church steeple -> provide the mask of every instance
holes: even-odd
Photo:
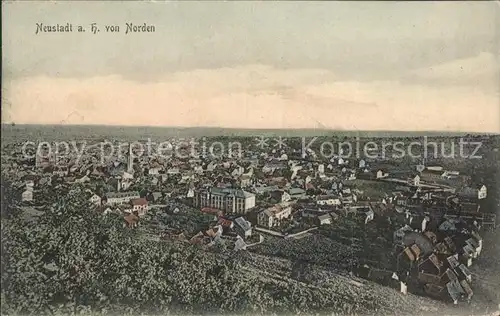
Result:
[[[132,147],[133,146],[129,145],[128,157],[127,168],[127,172],[131,174],[132,174],[134,169],[133,167],[133,163],[134,159],[133,158]]]

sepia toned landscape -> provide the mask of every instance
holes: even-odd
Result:
[[[3,1],[2,6],[1,245],[1,315],[500,315],[500,65],[499,36],[500,6],[495,2],[314,2],[89,1],[23,2]]]
[[[2,228],[3,252],[2,307],[6,313],[28,313],[49,312],[55,308],[61,313],[186,313],[190,314],[249,313],[323,313],[384,315],[398,311],[405,314],[465,313],[484,314],[494,312],[498,306],[498,197],[499,139],[497,135],[413,136],[378,136],[374,132],[355,137],[336,132],[324,132],[322,136],[263,137],[248,131],[217,132],[218,136],[194,136],[198,129],[141,129],[145,134],[156,138],[137,141],[138,131],[132,128],[101,127],[99,135],[90,133],[83,127],[4,126],[2,152]],[[370,142],[388,145],[392,143],[416,144],[424,138],[429,158],[422,158],[426,149],[422,146],[407,156],[392,152],[355,155],[347,151],[349,143],[364,147]],[[441,157],[441,146],[449,156],[456,143],[481,143],[476,153],[476,146],[465,146],[461,157]],[[324,144],[340,144],[337,154],[324,151]],[[168,140],[169,150],[158,150],[158,140]],[[196,142],[206,147],[206,152],[188,145]],[[39,142],[21,141],[23,134]],[[234,151],[224,151],[224,144],[232,144]],[[119,141],[111,136],[120,132]],[[146,150],[149,141],[153,150]]]

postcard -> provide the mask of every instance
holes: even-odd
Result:
[[[136,315],[320,315],[500,315],[500,257],[498,219],[500,205],[500,7],[497,2],[205,1],[2,1],[2,206],[1,313],[7,315],[49,314]]]

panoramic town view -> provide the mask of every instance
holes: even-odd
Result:
[[[176,136],[161,139],[162,133],[175,135],[172,129],[144,129],[137,142],[126,136],[110,141],[114,128],[98,127],[100,135],[90,135],[84,127],[4,126],[2,132],[2,309],[9,313],[46,313],[57,307],[61,312],[164,313],[290,313],[391,314],[397,311],[403,314],[461,313],[492,313],[498,306],[498,232],[496,228],[499,206],[498,181],[500,139],[496,135],[418,136],[401,133],[394,136],[356,136],[326,131],[322,136],[208,136],[188,137],[189,133],[210,134],[194,130],[179,130]],[[132,135],[137,129],[125,128],[115,133]]]
[[[1,196],[1,272],[0,315],[307,315],[500,316],[500,5],[492,1],[82,1],[2,1]]]

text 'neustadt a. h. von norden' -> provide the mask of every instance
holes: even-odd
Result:
[[[90,33],[95,34],[99,33],[102,31],[105,33],[119,33],[123,32],[124,34],[137,33],[153,33],[157,31],[155,25],[148,24],[144,22],[142,23],[135,23],[129,22],[122,25],[114,24],[110,24],[101,26],[97,23],[91,23],[88,25],[74,25],[68,22],[51,24],[41,23],[36,23],[36,27],[35,34],[48,33],[70,33],[74,32],[83,33],[90,31]]]

